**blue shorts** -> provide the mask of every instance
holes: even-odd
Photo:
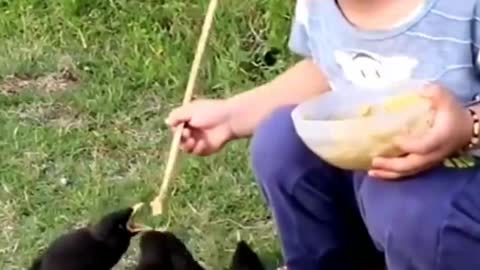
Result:
[[[305,147],[295,132],[290,115],[292,107],[275,111],[257,130],[252,141],[252,163],[255,174],[275,219],[280,236],[286,263],[290,270],[318,270],[369,269],[386,265],[389,270],[480,270],[480,168],[475,163],[475,159],[449,161],[431,170],[402,181],[393,182],[374,179],[363,173],[346,171],[335,168],[322,161]]]

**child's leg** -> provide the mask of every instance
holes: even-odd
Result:
[[[361,269],[362,265],[377,265],[383,263],[383,256],[377,252],[373,245],[362,221],[356,204],[351,173],[339,170],[327,165],[306,148],[297,135],[294,129],[290,114],[292,108],[285,108],[277,111],[259,127],[252,141],[252,157],[255,174],[272,211],[278,228],[286,262],[289,270],[314,270]]]
[[[480,167],[459,169],[441,167],[400,182],[387,182],[369,178],[364,175],[356,175],[356,188],[358,200],[362,210],[362,214],[374,241],[382,247],[385,252],[388,270],[458,270],[473,270],[480,269]]]

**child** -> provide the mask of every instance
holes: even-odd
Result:
[[[472,99],[480,88],[480,78],[477,73],[480,38],[480,0],[298,0],[289,43],[291,49],[305,58],[273,80],[254,89],[225,100],[200,100],[173,110],[167,120],[173,130],[179,123],[187,122],[188,126],[183,135],[182,150],[197,155],[211,155],[231,140],[253,136],[251,151],[254,172],[273,214],[279,231],[286,264],[289,270],[317,270],[370,269],[385,264],[389,270],[475,270],[480,269],[480,172],[475,165],[458,168],[444,166],[443,161],[457,151],[477,148],[479,125],[477,120],[480,107],[465,108],[463,104]],[[423,93],[430,98],[436,112],[431,132],[420,138],[398,138],[398,145],[410,154],[397,158],[375,158],[368,172],[344,171],[326,164],[306,148],[294,131],[290,114],[294,105],[330,90],[347,91],[353,87],[369,87],[372,91],[408,79],[421,79],[433,82]]]

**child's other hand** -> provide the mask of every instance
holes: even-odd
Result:
[[[472,134],[472,119],[469,113],[455,98],[447,89],[437,85],[430,85],[424,91],[424,96],[431,100],[435,115],[432,128],[424,135],[420,137],[404,137],[398,138],[397,143],[399,147],[409,154],[395,158],[385,158],[379,157],[374,159],[369,174],[374,177],[384,179],[396,179],[413,175],[437,165],[450,155],[468,144]]]
[[[229,124],[230,112],[227,101],[223,100],[196,100],[186,105],[181,106],[173,110],[166,119],[166,123],[171,127],[173,131],[182,123],[185,123],[182,136],[181,149],[186,152],[191,154],[204,156],[212,154],[220,150],[224,144],[234,137],[234,136]]]

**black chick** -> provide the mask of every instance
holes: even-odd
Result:
[[[240,241],[237,245],[237,247],[232,259],[230,267],[231,270],[265,270],[259,258],[256,253],[252,250],[246,242]]]
[[[168,232],[148,231],[143,234],[140,240],[140,258],[136,270],[204,270],[193,257],[181,240],[176,237],[173,233]]]
[[[170,232],[148,231],[141,236],[140,243],[140,258],[136,270],[204,270],[195,260],[181,240],[177,238],[174,234]],[[262,263],[256,253],[244,241],[240,241],[237,245],[230,267],[231,270],[264,270]]]
[[[62,235],[52,242],[49,246],[33,263],[29,270],[109,270],[117,263],[128,248],[132,237],[137,233],[129,228],[129,222],[134,208],[128,208],[110,213],[101,218],[99,222],[91,226],[81,228]]]

